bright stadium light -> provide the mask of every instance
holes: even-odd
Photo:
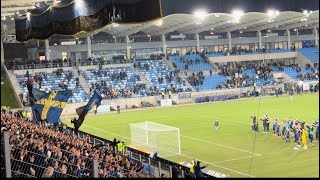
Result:
[[[161,26],[163,25],[163,20],[162,19],[158,19],[160,20],[156,21],[156,26],[160,27]]]
[[[314,11],[310,10],[312,11],[304,10],[303,9],[303,14],[308,17],[309,17],[309,15]]]
[[[245,13],[241,10],[233,10],[232,13],[231,12],[233,18],[232,23],[239,23],[240,19],[244,14]]]
[[[278,10],[269,9],[267,12],[268,19],[271,20],[272,20],[280,14]]]
[[[233,18],[239,18],[244,15],[244,12],[241,10],[233,10],[232,13]]]
[[[196,10],[193,14],[195,18],[200,20],[204,20],[208,15],[207,11],[203,10]]]

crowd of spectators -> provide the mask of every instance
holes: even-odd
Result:
[[[228,88],[233,88],[246,87],[255,86],[256,84],[256,80],[263,79],[264,81],[264,85],[271,84],[273,83],[268,79],[273,78],[273,71],[271,65],[269,64],[259,66],[257,65],[252,65],[248,64],[246,65],[242,65],[238,63],[235,63],[228,66],[227,65],[223,65],[219,66],[219,74],[226,76],[227,76],[227,79],[224,85]],[[248,68],[248,70],[253,69],[255,73],[255,76],[251,76],[247,74],[244,74],[244,71],[247,70]]]
[[[88,177],[93,177],[93,159],[97,160],[99,164],[98,170],[99,172],[99,177],[111,178],[124,177],[131,178],[144,177],[141,172],[143,168],[141,163],[137,163],[120,154],[116,154],[113,145],[94,146],[89,140],[89,136],[85,136],[81,139],[74,135],[68,134],[65,128],[55,128],[51,125],[44,123],[34,123],[21,118],[16,113],[8,112],[1,110],[1,134],[5,131],[9,131],[9,142],[12,147],[11,156],[11,164],[13,176],[22,178],[31,177],[53,177],[57,178]],[[3,148],[3,140],[2,143]]]
[[[313,65],[309,64],[306,64],[305,67],[306,70],[310,70],[312,72],[302,73],[301,71],[301,67],[300,69],[299,64],[293,66],[299,74],[298,75],[299,79],[303,81],[306,80],[320,80],[318,79],[319,75],[319,68],[318,63],[314,63]]]
[[[93,73],[95,76],[102,77],[102,73],[105,77],[109,77],[109,80],[116,83],[125,80],[128,82],[133,82],[134,84],[135,85],[130,85],[128,84],[124,87],[119,88],[115,88],[112,84],[108,83],[107,84],[107,80],[102,80],[99,82],[91,83],[90,88],[90,94],[92,93],[94,89],[98,89],[101,93],[103,99],[105,99],[126,98],[133,97],[133,95],[139,95],[143,96],[147,95],[146,90],[147,89],[146,84],[140,83],[136,83],[137,81],[141,81],[140,75],[132,74],[129,78],[127,72],[122,70],[119,72],[115,71],[111,73],[109,72],[105,69],[99,68],[98,70],[94,70]]]
[[[189,75],[187,79],[188,79],[188,81],[192,86],[196,86],[203,85],[204,80],[205,78],[202,71],[197,72],[196,73],[194,72],[190,75]]]

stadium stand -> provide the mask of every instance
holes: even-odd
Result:
[[[203,91],[208,90],[223,89],[226,87],[223,85],[226,78],[225,76],[220,75],[204,76],[200,74],[202,73],[198,73],[197,75],[192,74],[187,78],[189,82],[196,90]]]
[[[73,90],[73,94],[71,98],[71,102],[73,103],[77,103],[84,102],[87,100],[87,94],[84,90],[82,86],[81,87],[80,82],[77,82],[77,78],[71,70],[65,70],[59,69],[51,73],[45,72],[37,72],[33,74],[30,74],[35,84],[34,85],[35,88],[39,88],[40,90],[48,92],[52,90],[55,90],[62,91],[66,89]],[[27,78],[25,74],[16,74],[16,77],[19,83],[19,84],[24,96],[27,97],[28,93],[28,90],[26,86]]]
[[[94,89],[101,89],[102,94],[104,94],[104,97],[108,99],[113,98],[118,98],[139,97],[146,96],[149,92],[145,85],[141,80],[139,75],[135,73],[131,67],[117,67],[113,68],[109,68],[95,69],[81,70],[81,73],[84,77],[90,87],[91,91]]]
[[[175,92],[180,92],[189,90],[185,87],[187,86],[183,84],[182,79],[177,76],[174,72],[170,70],[168,66],[161,60],[137,60],[137,66],[142,73],[152,85],[156,87],[158,91],[163,91],[166,89],[172,89],[174,93]]]
[[[213,67],[207,62],[198,54],[191,54],[193,55],[188,55],[178,56],[180,55],[169,56],[169,60],[170,60],[176,64],[178,69],[182,70],[193,71],[214,70],[213,69]]]
[[[311,62],[311,63],[315,63],[319,62],[319,49],[318,47],[316,48],[300,48],[296,50]]]

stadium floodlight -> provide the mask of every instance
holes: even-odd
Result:
[[[280,14],[278,10],[270,9],[267,11],[268,21],[268,22],[271,21],[272,22],[274,18],[278,16]]]
[[[240,18],[244,15],[244,12],[241,10],[233,10],[231,16],[232,14],[233,19],[232,23],[239,23]]]
[[[193,14],[196,19],[199,20],[204,20],[208,15],[207,11],[205,10],[196,10]]]
[[[155,25],[156,23],[156,27],[157,25],[159,27],[163,25],[163,19],[158,19],[160,20],[156,21]]]
[[[311,10],[312,11],[304,10],[303,10],[303,14],[308,17],[309,17],[310,14],[314,12]]]

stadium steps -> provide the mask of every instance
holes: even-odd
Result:
[[[283,82],[289,82],[287,81],[291,82],[296,81],[290,77],[290,76],[283,72],[279,72],[281,73],[274,73],[273,76],[276,82],[282,81]]]
[[[80,72],[80,76],[76,76],[79,77],[79,81],[81,86],[83,87],[84,91],[88,94],[90,94],[90,88],[88,84],[87,84],[85,79],[82,75]],[[73,73],[76,74],[78,74],[77,70],[73,69]]]
[[[9,76],[9,81],[15,92],[16,97],[17,101],[18,102],[20,107],[24,107],[23,106],[19,98],[19,94],[23,92],[22,91],[20,87],[19,82],[17,80],[13,70],[8,71],[6,67],[4,65],[2,69],[3,70],[4,70],[7,75],[8,78]]]
[[[181,79],[185,80],[185,84],[187,87],[192,89],[192,91],[195,91],[194,87],[190,85],[188,81],[187,82],[186,78],[181,75],[181,73],[185,74],[182,72],[181,72],[178,74]],[[162,58],[163,62],[173,71],[176,69],[174,68],[172,62],[168,61],[166,58]]]
[[[133,65],[131,65],[132,68],[134,72],[140,76],[140,80],[144,83],[145,83],[147,87],[151,87],[152,85],[146,78],[139,70],[139,68],[133,68]]]
[[[306,65],[305,64],[313,63],[311,60],[304,56],[299,52],[297,54],[296,62],[298,62],[302,67]]]

